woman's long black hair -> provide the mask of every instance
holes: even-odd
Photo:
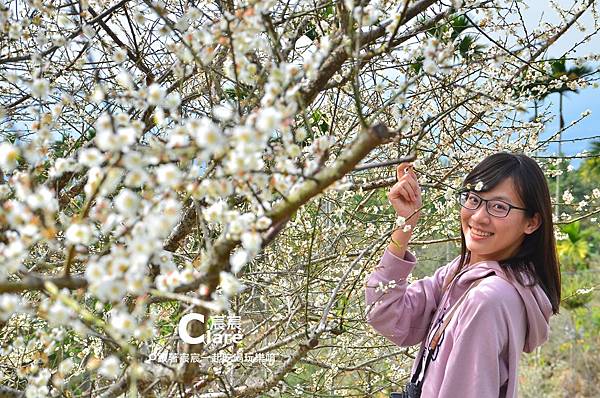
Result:
[[[548,186],[544,175],[538,164],[531,158],[523,154],[497,153],[485,158],[468,174],[463,183],[463,189],[474,186],[478,183],[483,183],[482,193],[490,190],[507,178],[511,178],[518,194],[528,211],[528,216],[532,216],[537,212],[541,217],[541,226],[533,233],[526,235],[518,251],[513,257],[501,260],[499,264],[509,275],[525,286],[529,286],[539,283],[551,302],[554,315],[558,313],[561,296],[561,280],[559,263],[557,257],[552,218],[552,208]],[[469,263],[470,253],[466,247],[464,234],[461,227],[461,250],[460,261],[455,276]],[[523,274],[527,275],[532,282],[527,285],[523,278]]]

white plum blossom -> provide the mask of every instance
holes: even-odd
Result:
[[[171,92],[171,93],[167,95],[164,101],[164,107],[170,109],[172,113],[173,112],[180,106],[181,102],[181,97],[179,93],[177,92]]]
[[[25,398],[33,398],[44,397],[48,396],[49,392],[48,383],[50,378],[52,374],[49,369],[45,369],[38,370],[37,374],[28,377],[28,383],[24,393]]]
[[[263,230],[267,228],[271,225],[272,222],[270,218],[265,216],[260,216],[256,222],[256,228],[260,230]]]
[[[128,292],[135,295],[140,295],[146,292],[150,284],[149,279],[144,275],[137,271],[135,272],[128,272],[126,276],[127,288]]]
[[[99,195],[106,196],[112,194],[117,188],[123,176],[123,170],[117,167],[113,167],[108,170],[106,176],[99,190]]]
[[[190,138],[185,129],[181,128],[175,128],[171,133],[169,137],[169,141],[167,145],[168,148],[172,148],[187,147],[189,144]]]
[[[117,136],[114,131],[113,119],[109,115],[105,114],[98,118],[96,125],[96,134],[95,141],[96,145],[100,150],[109,152],[112,151],[117,151],[120,149],[120,145],[119,140]]]
[[[148,86],[147,93],[147,99],[149,104],[156,106],[161,105],[165,97],[166,92],[165,88],[156,83],[154,83]]]
[[[162,251],[162,252],[154,254],[152,258],[152,262],[160,266],[161,270],[163,273],[175,270],[177,270],[177,267],[173,259],[173,254],[167,251]]]
[[[195,140],[197,145],[211,153],[215,152],[223,143],[223,139],[222,134],[218,126],[209,119],[207,118],[203,118],[198,120],[189,120],[186,126],[188,130]]]
[[[129,260],[135,264],[145,264],[152,255],[154,251],[155,245],[153,244],[153,240],[149,239],[150,234],[145,235],[139,234],[135,234],[133,239],[130,240],[128,245],[131,252],[129,258]]]
[[[44,209],[52,211],[56,211],[58,208],[58,204],[56,199],[52,191],[45,186],[39,186],[33,194],[27,196],[26,201],[30,208],[35,210],[40,209]]]
[[[228,173],[236,175],[242,175],[248,171],[254,171],[261,170],[264,165],[264,163],[260,157],[260,154],[256,153],[248,154],[237,151],[233,151],[229,153],[229,154],[225,163],[225,168]]]
[[[84,192],[89,199],[97,190],[99,186],[102,181],[103,173],[102,169],[99,167],[93,167],[88,170],[87,175],[87,180],[86,184],[84,188]]]
[[[135,128],[131,127],[124,127],[118,129],[117,134],[117,138],[120,144],[120,150],[127,151],[130,146],[136,142],[138,137],[138,133]]]
[[[90,97],[90,100],[94,103],[98,104],[104,101],[104,100],[106,96],[103,88],[101,85],[97,85],[94,89]]]
[[[128,216],[135,215],[140,206],[140,198],[136,193],[129,189],[122,189],[119,193],[115,198],[114,201],[116,209],[122,214]]]
[[[237,148],[240,148],[242,151],[253,152],[256,150],[255,146],[259,138],[256,130],[246,126],[237,126],[232,129],[231,133],[237,142],[238,143]]]
[[[563,193],[562,198],[565,204],[570,204],[573,202],[574,198],[574,197],[572,194],[569,190],[565,190]]]
[[[272,107],[270,107],[261,110],[258,114],[256,121],[256,128],[263,133],[271,133],[274,129],[278,127],[282,119],[281,112],[276,109]]]
[[[34,79],[31,85],[31,97],[39,99],[46,99],[49,93],[50,85],[49,81],[45,79],[41,78],[36,78],[38,79]]]
[[[85,269],[85,277],[87,281],[91,284],[95,283],[105,277],[107,271],[106,266],[100,262],[94,261],[89,261]]]
[[[101,365],[98,371],[100,375],[108,379],[115,379],[119,376],[120,372],[120,367],[121,363],[119,359],[115,355],[111,355],[103,360]]]
[[[71,172],[77,170],[77,164],[74,159],[68,158],[59,158],[55,160],[54,164],[49,171],[49,175],[53,177],[57,177],[62,175],[66,172]]]
[[[167,187],[175,187],[181,183],[182,179],[182,173],[176,165],[169,163],[157,167],[156,172],[157,182],[161,185]]]
[[[105,160],[104,155],[98,149],[94,148],[85,148],[79,152],[78,159],[79,163],[90,168],[100,166]]]
[[[173,198],[168,198],[161,202],[159,207],[161,214],[168,222],[173,223],[177,222],[179,220],[180,214],[182,207],[181,203],[177,200]]]
[[[116,82],[122,86],[127,89],[133,89],[133,80],[131,75],[128,71],[124,70],[120,70],[116,77]]]
[[[136,151],[128,151],[123,157],[123,164],[127,170],[138,170],[142,171],[143,168],[148,164],[141,153]]]
[[[22,306],[22,298],[15,294],[0,294],[0,321],[7,321],[11,315],[21,310]]]
[[[406,218],[402,216],[397,216],[395,223],[396,226],[399,227],[403,227],[406,223]]]
[[[57,301],[52,305],[48,309],[48,320],[51,324],[59,326],[67,325],[73,317],[74,314],[72,310],[63,303],[61,301]]]
[[[244,290],[244,287],[236,277],[230,273],[222,271],[220,273],[220,286],[222,289],[224,294],[229,297],[234,296],[238,294]]]
[[[75,366],[75,361],[71,358],[65,358],[58,366],[58,371],[62,376],[66,376],[72,372]]]
[[[7,142],[0,143],[0,167],[3,171],[10,172],[16,168],[19,155],[19,151],[18,151],[17,147]]]
[[[242,249],[236,249],[230,257],[231,270],[233,274],[237,274],[248,261],[249,259],[249,254],[246,250]]]
[[[124,183],[127,187],[134,188],[142,187],[141,186],[149,181],[149,176],[146,172],[142,170],[137,169],[128,172],[124,180]]]
[[[249,252],[256,253],[261,249],[262,239],[259,233],[254,231],[247,231],[242,234],[241,239],[242,246]]]
[[[429,59],[427,59],[423,61],[423,69],[426,73],[430,75],[434,75],[439,72],[439,67],[437,63],[433,60]]]
[[[223,217],[228,208],[227,203],[223,200],[219,200],[211,205],[211,206],[203,210],[203,215],[205,219],[209,222],[216,222],[221,221]]]
[[[110,271],[112,276],[116,276],[120,277],[128,270],[131,263],[128,257],[125,257],[125,255],[115,254],[110,262]]]
[[[222,105],[218,105],[214,107],[213,106],[212,112],[213,110],[213,116],[217,119],[223,121],[227,121],[233,118],[234,112],[232,108],[228,106]]]
[[[179,272],[179,276],[180,284],[186,284],[191,283],[193,282],[195,278],[195,274],[196,274],[193,268],[187,268]]]
[[[112,57],[113,61],[118,64],[119,64],[125,61],[127,56],[127,52],[123,48],[119,48],[113,52]]]
[[[11,190],[8,184],[0,184],[0,200],[3,200],[8,199],[11,193]]]
[[[110,323],[113,328],[123,335],[128,337],[133,335],[137,327],[137,322],[134,317],[130,314],[122,311],[116,311],[111,314]]]
[[[457,10],[461,8],[463,6],[464,0],[452,0],[452,6]]]
[[[172,291],[182,283],[182,279],[179,272],[177,270],[173,270],[168,272],[160,274],[156,278],[156,286],[158,290],[165,291]]]
[[[105,302],[120,302],[127,292],[126,285],[123,280],[115,279],[104,278],[101,280],[95,281],[90,290],[101,300]]]
[[[22,34],[23,29],[22,25],[18,22],[14,22],[9,24],[8,35],[9,39],[14,40],[16,40],[20,38]]]
[[[230,180],[226,179],[221,179],[217,180],[213,179],[207,179],[202,181],[202,182],[198,188],[196,194],[203,196],[205,195],[211,198],[216,199],[229,196],[233,193],[234,189],[233,185]]]
[[[92,228],[88,225],[83,223],[74,223],[70,225],[65,234],[67,241],[72,244],[80,244],[87,245],[91,243],[93,236]]]

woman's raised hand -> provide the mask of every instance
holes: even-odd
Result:
[[[396,169],[398,181],[393,185],[388,193],[388,200],[392,205],[397,215],[403,217],[407,220],[406,223],[415,226],[420,216],[419,210],[422,205],[421,190],[411,163],[401,163]]]

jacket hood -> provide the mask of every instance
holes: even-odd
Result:
[[[456,282],[459,289],[462,290],[468,288],[472,281],[488,275],[492,272],[505,280],[513,286],[519,294],[525,307],[527,322],[527,329],[523,351],[528,353],[533,351],[537,347],[544,343],[548,338],[550,316],[553,314],[551,303],[546,294],[539,284],[529,287],[524,286],[509,276],[496,261],[482,261],[471,265],[460,273],[460,276]],[[452,268],[456,267],[458,263],[458,258],[452,263]],[[528,283],[532,283],[525,274],[523,280]]]

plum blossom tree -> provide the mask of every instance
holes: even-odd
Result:
[[[366,326],[362,284],[397,221],[382,192],[394,182],[393,165],[412,158],[426,191],[421,225],[415,230],[413,246],[419,249],[457,240],[457,211],[453,191],[466,171],[487,154],[501,150],[534,154],[547,143],[539,138],[545,117],[529,122],[522,112],[536,95],[527,87],[552,75],[538,64],[551,45],[590,12],[598,22],[594,0],[576,1],[569,10],[557,10],[562,20],[527,30],[519,16],[526,2],[501,0],[261,1],[82,0],[78,1],[0,0],[0,282],[1,394],[16,396],[255,396],[371,396],[405,381],[410,351],[387,344]],[[206,320],[189,322],[189,335],[207,337],[201,344],[186,344],[177,333],[179,319],[194,312]],[[224,315],[241,323],[224,325],[243,334],[240,343],[216,339]],[[584,218],[599,211],[596,196],[577,215]],[[573,89],[586,87],[593,74],[568,82]],[[581,61],[598,61],[594,53]]]

